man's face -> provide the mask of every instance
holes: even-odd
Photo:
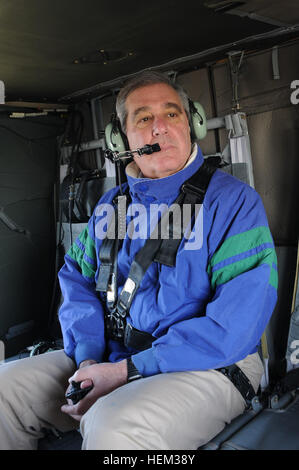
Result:
[[[126,100],[126,108],[128,113],[126,125],[129,145],[132,150],[143,147],[144,145],[157,143],[161,146],[161,151],[148,155],[133,157],[136,163],[145,177],[154,178],[158,178],[165,177],[177,172],[183,168],[191,153],[191,147],[190,130],[187,116],[182,104],[179,96],[176,91],[166,84],[158,83],[159,84],[148,85],[137,89],[130,93]]]

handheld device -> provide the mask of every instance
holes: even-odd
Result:
[[[72,400],[73,404],[75,404],[79,402],[82,398],[86,396],[89,391],[93,388],[93,385],[90,386],[85,388],[80,388],[80,386],[81,382],[77,382],[73,381],[71,383],[72,387],[65,395],[65,397]]]

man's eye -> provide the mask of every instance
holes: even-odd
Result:
[[[139,119],[138,118],[137,125],[138,127],[142,127],[146,125],[147,125],[151,118],[149,117],[151,116],[145,116],[143,117]]]
[[[175,112],[172,112],[168,113],[168,116],[172,118],[173,118],[177,117],[177,113]]]

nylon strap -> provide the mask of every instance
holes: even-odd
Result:
[[[216,170],[216,167],[211,167],[205,160],[202,165],[196,173],[182,185],[181,190],[182,191],[176,203],[183,207],[190,205],[193,210],[193,217],[195,217],[195,204],[202,204],[211,178]],[[157,254],[154,258],[154,261],[174,268],[176,261],[176,256],[179,245],[184,235],[186,227],[186,223],[181,223],[181,229],[179,238],[170,238],[166,240],[162,240],[161,246]],[[174,233],[173,226],[170,225],[169,233]]]
[[[115,206],[114,216],[110,222],[107,232],[107,237],[103,240],[100,251],[99,256],[101,263],[99,269],[99,273],[96,286],[96,291],[101,292],[106,292],[112,289],[113,281],[116,281],[117,275],[117,258],[120,242],[125,236],[125,229],[126,217],[129,195],[129,188],[127,188],[125,194],[116,196],[113,201]],[[113,295],[117,295],[115,291]],[[116,285],[114,289],[116,291]]]
[[[256,395],[256,394],[248,378],[239,367],[235,364],[229,366],[218,369],[215,369],[225,375],[231,381],[241,394],[246,402],[248,407],[250,405],[252,400]]]

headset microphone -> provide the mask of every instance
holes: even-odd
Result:
[[[160,144],[156,143],[152,145],[148,144],[141,148],[135,150],[123,151],[121,152],[108,149],[105,150],[105,157],[112,161],[116,166],[116,179],[119,186],[121,196],[124,196],[121,184],[121,169],[120,171],[121,160],[124,159],[133,157],[133,153],[137,153],[140,158],[144,154],[146,155],[161,151]]]
[[[109,149],[105,150],[105,156],[110,160],[113,162],[117,162],[121,159],[131,158],[135,152],[136,153],[137,153],[139,157],[143,155],[147,155],[152,154],[152,153],[161,151],[160,144],[156,143],[152,145],[148,144],[141,148],[135,149],[137,150],[132,150],[121,152],[109,150]]]
[[[152,145],[146,145],[143,147],[137,150],[138,155],[140,156],[144,154],[152,154],[152,153],[161,151],[160,145],[157,143],[156,143]]]

